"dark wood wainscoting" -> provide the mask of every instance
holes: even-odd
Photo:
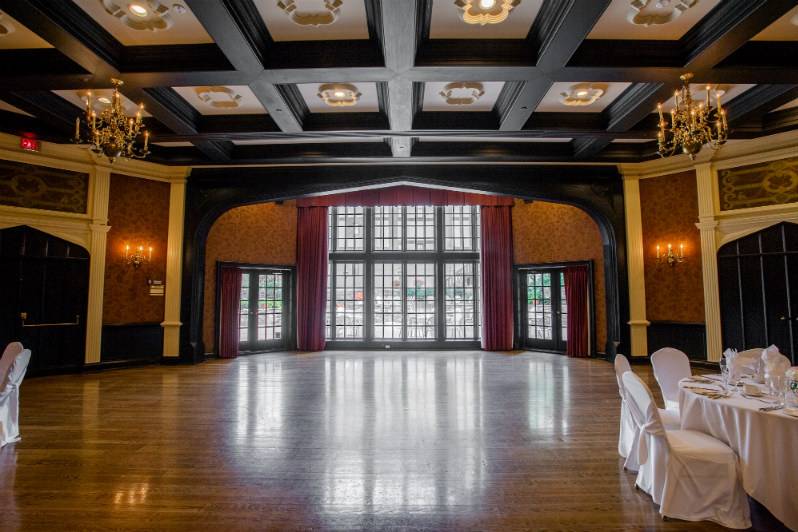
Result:
[[[163,330],[159,322],[152,322],[148,323],[109,324],[103,325],[102,336],[101,364],[143,363],[154,362],[159,362],[162,354],[163,336]]]
[[[648,351],[652,353],[664,347],[673,347],[686,353],[691,360],[706,360],[706,328],[704,323],[688,323],[664,321],[652,321],[648,328]]]

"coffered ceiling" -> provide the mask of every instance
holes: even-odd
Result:
[[[498,23],[470,24],[476,0],[0,0],[0,131],[34,134],[45,140],[68,142],[86,90],[102,95],[113,77],[124,80],[122,91],[131,109],[143,102],[154,147],[151,160],[168,164],[213,165],[355,161],[636,161],[656,157],[656,104],[670,99],[682,73],[692,72],[699,91],[708,83],[724,87],[732,139],[738,141],[798,128],[798,3],[794,0],[494,0],[492,10],[508,5],[507,17]]]

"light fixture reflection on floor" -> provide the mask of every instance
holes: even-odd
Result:
[[[693,76],[690,72],[679,77],[682,81],[682,88],[675,91],[674,96],[675,104],[670,113],[670,127],[664,118],[662,103],[657,104],[659,117],[658,150],[660,156],[665,157],[673,155],[679,151],[689,155],[692,160],[706,143],[713,149],[718,149],[727,141],[728,129],[726,113],[721,104],[721,94],[717,89],[713,90],[710,84],[706,86],[706,97],[704,101],[697,101],[693,99],[690,88],[689,83]],[[712,106],[712,95],[714,91],[715,107]]]
[[[519,5],[521,0],[454,0],[454,4],[461,10],[461,18],[465,23],[482,25],[491,24],[497,24],[506,20],[513,8]]]
[[[75,135],[73,141],[78,144],[88,144],[91,151],[105,156],[112,164],[118,157],[129,158],[145,158],[149,153],[148,147],[149,133],[142,122],[143,104],[140,105],[135,117],[128,117],[123,109],[119,87],[124,83],[117,79],[111,79],[114,91],[109,105],[98,114],[93,108],[92,95],[91,91],[87,92],[84,116],[82,122],[80,116],[75,119]]]

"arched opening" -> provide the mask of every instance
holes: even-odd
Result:
[[[605,321],[603,344],[598,350],[611,356],[628,345],[625,253],[622,191],[621,182],[614,168],[491,168],[489,181],[481,168],[468,166],[441,169],[433,167],[417,169],[410,178],[405,169],[379,166],[371,168],[359,167],[333,168],[259,168],[239,169],[233,177],[225,169],[200,169],[193,173],[187,191],[182,313],[181,356],[184,361],[201,361],[208,349],[203,338],[207,334],[204,322],[208,313],[206,287],[206,246],[211,228],[217,219],[232,208],[270,201],[284,201],[309,195],[400,184],[408,184],[513,196],[521,200],[540,200],[577,207],[591,219],[597,228],[603,254],[604,288],[606,296],[603,302]]]
[[[741,350],[768,346],[774,344],[796,364],[798,357],[798,225],[784,222],[774,225],[725,244],[718,250],[718,268],[722,333],[724,346]]]
[[[82,366],[84,360],[89,268],[89,253],[80,246],[57,237],[27,226],[18,226],[0,230],[0,293],[4,295],[0,300],[0,346],[12,341],[20,341],[33,352],[28,372],[35,374],[73,370]]]

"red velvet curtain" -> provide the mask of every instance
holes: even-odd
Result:
[[[328,269],[328,208],[324,206],[308,206],[298,208],[297,242],[297,349],[301,351],[321,351],[326,347],[325,322]]]
[[[568,311],[567,318],[567,356],[572,357],[588,357],[590,353],[589,346],[588,301],[589,279],[589,271],[586,265],[568,266],[564,271],[566,298]]]
[[[511,350],[513,346],[513,316],[512,283],[513,259],[511,205],[481,206],[481,272],[482,314],[482,348],[491,351]]]
[[[220,325],[219,358],[234,358],[238,356],[239,349],[239,310],[241,286],[241,274],[238,268],[230,267],[222,267],[220,274]]]

